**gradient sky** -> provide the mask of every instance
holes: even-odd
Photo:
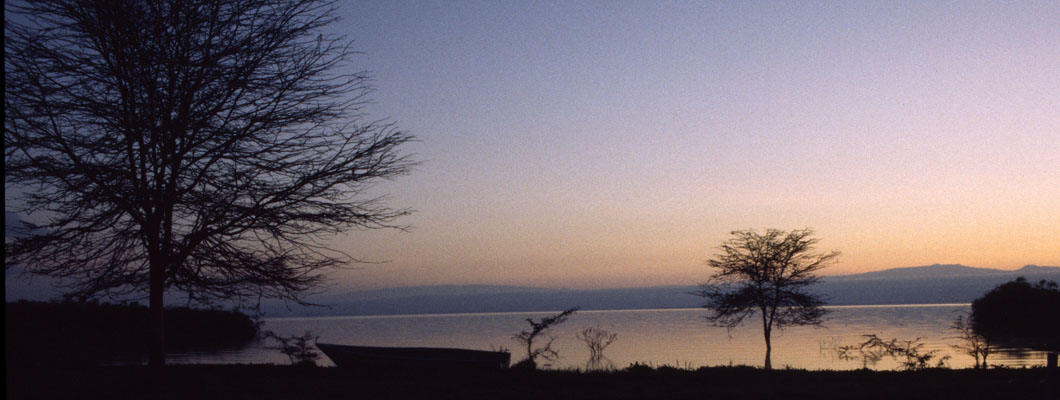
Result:
[[[710,273],[704,264],[732,229],[815,227],[823,250],[841,250],[843,255],[831,275],[944,262],[1011,270],[1026,264],[1060,265],[1060,2],[656,2],[424,2],[343,2],[341,29],[364,54],[356,61],[376,77],[372,116],[388,116],[422,140],[407,149],[425,162],[411,175],[379,187],[397,205],[415,208],[411,232],[356,232],[336,242],[362,258],[390,261],[335,275],[341,285],[359,287],[454,283],[478,283],[581,287],[698,283]]]
[[[418,210],[404,221],[413,230],[353,232],[335,239],[335,246],[363,259],[388,261],[333,273],[338,288],[480,283],[580,288],[700,283],[711,273],[704,264],[732,229],[816,229],[822,250],[842,250],[843,256],[825,274],[842,274],[941,262],[1011,270],[1027,264],[1060,265],[1060,2],[897,1],[762,2],[500,1],[462,2],[340,1],[342,21],[333,27],[355,41],[356,65],[373,72],[375,91],[369,115],[389,118],[420,139],[405,149],[423,163],[413,174],[378,186],[394,206]]]

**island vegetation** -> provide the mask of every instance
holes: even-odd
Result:
[[[5,345],[7,366],[47,366],[52,367],[83,366],[111,363],[139,363],[146,357],[150,343],[143,333],[150,327],[150,313],[148,307],[135,303],[118,304],[103,302],[33,302],[24,301],[5,304]],[[166,327],[166,348],[176,351],[202,350],[209,351],[238,348],[246,345],[257,338],[260,324],[254,318],[236,310],[198,309],[183,307],[170,307],[166,309],[168,317]]]
[[[1033,284],[1021,277],[1013,281],[1000,285],[976,300],[972,303],[971,324],[972,329],[988,341],[1007,344],[1014,347],[1023,347],[1047,351],[1054,353],[1060,352],[1060,286],[1057,282],[1044,280]]]

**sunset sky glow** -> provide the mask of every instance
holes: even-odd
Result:
[[[645,1],[341,1],[336,30],[354,41],[356,67],[371,71],[375,91],[365,111],[370,118],[388,118],[420,139],[405,150],[423,163],[411,174],[375,187],[394,206],[417,210],[399,223],[411,226],[411,231],[357,231],[335,238],[333,245],[360,259],[385,262],[332,272],[334,287],[352,289],[441,284],[489,284],[575,288],[597,288],[700,283],[710,275],[705,263],[733,229],[816,229],[820,250],[841,250],[840,262],[825,271],[830,275],[941,263],[1013,270],[1027,264],[1060,265],[1060,2],[886,1],[769,2]]]
[[[421,139],[409,149],[424,163],[410,176],[378,186],[395,204],[418,210],[403,222],[413,226],[412,232],[356,232],[337,241],[360,258],[390,261],[335,275],[340,286],[367,287],[477,283],[574,287],[605,287],[696,283],[709,275],[704,263],[733,229],[815,227],[823,249],[844,252],[831,275],[944,262],[1011,270],[1026,264],[1060,265],[1060,22],[1058,2],[508,2],[411,2],[344,2],[339,28],[365,53],[356,61],[376,77],[372,116],[388,116]]]

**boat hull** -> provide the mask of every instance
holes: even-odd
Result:
[[[402,368],[454,368],[499,369],[508,368],[510,361],[510,353],[503,352],[445,348],[380,347],[356,346],[316,343],[317,348],[334,362],[336,366],[344,368],[370,368],[379,367]]]

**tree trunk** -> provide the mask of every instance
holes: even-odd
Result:
[[[763,332],[766,346],[766,350],[764,366],[765,370],[771,370],[771,341],[772,313],[767,314],[765,306],[760,309],[762,313]]]
[[[772,369],[771,362],[771,341],[769,332],[767,331],[764,336],[765,336],[766,349],[765,358],[765,362],[764,367],[767,371]]]
[[[163,298],[164,288],[164,269],[162,264],[152,262],[150,269],[149,307],[150,319],[150,332],[151,336],[149,350],[148,366],[154,368],[162,368],[165,364],[165,357],[164,310]]]
[[[773,342],[770,341],[770,334],[773,329],[773,324],[772,315],[766,314],[764,307],[761,309],[762,313],[762,335],[765,336],[765,370],[773,369],[773,363],[770,359],[770,355],[773,351]]]

